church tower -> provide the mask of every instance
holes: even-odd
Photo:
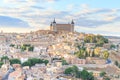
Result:
[[[50,30],[53,31],[52,21],[50,25]]]
[[[56,24],[55,17],[53,23],[52,21],[53,31],[57,31],[56,26]]]
[[[72,19],[71,24],[71,32],[74,32],[74,21]]]
[[[54,17],[53,23],[52,21],[50,25],[50,30],[53,31],[57,31],[56,26],[56,22]]]

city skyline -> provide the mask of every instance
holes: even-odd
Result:
[[[40,29],[49,29],[49,26],[55,17],[56,18],[56,22],[61,23],[67,23],[71,21],[73,19],[75,22],[75,31],[89,33],[100,34],[114,36],[120,36],[120,22],[119,24],[120,18],[120,10],[119,5],[120,1],[118,0],[109,0],[104,1],[104,0],[99,1],[95,0],[71,0],[67,1],[63,0],[15,0],[1,0],[0,3],[0,30],[2,30],[6,32],[27,32],[34,31]]]

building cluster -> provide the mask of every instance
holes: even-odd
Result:
[[[55,20],[51,23],[51,27],[50,25],[51,30],[40,30],[35,32],[25,33],[19,33],[21,34],[15,33],[4,33],[0,34],[0,58],[4,57],[2,56],[6,56],[10,59],[18,59],[23,63],[29,59],[32,58],[36,58],[45,59],[49,61],[49,62],[46,66],[43,62],[43,64],[36,64],[33,66],[32,67],[28,66],[24,66],[24,67],[20,64],[16,64],[10,65],[10,63],[9,61],[5,61],[3,65],[1,66],[0,71],[0,80],[71,80],[72,77],[68,76],[64,74],[64,70],[68,67],[75,65],[81,70],[83,70],[85,67],[89,72],[93,72],[94,77],[98,78],[96,79],[99,80],[104,80],[100,76],[101,71],[105,71],[107,73],[106,75],[115,80],[120,79],[120,78],[116,78],[116,76],[118,77],[120,73],[120,69],[116,67],[112,61],[108,63],[107,63],[105,59],[96,57],[89,57],[81,59],[75,56],[74,53],[78,51],[79,51],[78,46],[78,44],[84,45],[88,50],[92,51],[95,46],[95,44],[93,43],[84,43],[84,38],[86,34],[82,33],[74,32],[74,21],[71,22],[71,24],[57,24]],[[101,50],[107,50],[111,53],[117,49],[110,49],[110,43],[106,43],[103,47],[100,47]],[[32,51],[29,51],[28,46],[24,51],[23,48],[25,44],[29,44],[34,47]],[[67,64],[68,65],[63,65],[63,57]]]

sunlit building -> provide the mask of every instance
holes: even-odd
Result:
[[[62,24],[56,23],[55,18],[54,20],[50,25],[50,30],[53,31],[60,32],[58,31],[63,31],[74,32],[74,21],[72,19],[71,23],[66,24]]]

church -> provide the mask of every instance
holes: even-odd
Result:
[[[70,32],[74,32],[74,21],[72,19],[71,23],[66,24],[62,24],[56,23],[55,18],[52,23],[51,21],[50,28],[50,30],[53,31],[57,32],[64,31]]]

